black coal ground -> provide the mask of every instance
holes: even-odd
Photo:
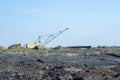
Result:
[[[112,65],[114,66],[119,64],[120,62],[118,61],[113,60],[117,58],[116,57],[109,55],[103,55],[105,54],[101,55],[76,55],[78,54],[71,56],[73,55],[68,56],[70,55],[61,54],[63,53],[59,54],[52,54],[52,53],[49,55],[33,54],[0,54],[0,59],[4,61],[4,60],[12,62],[14,62],[27,61],[25,62],[35,61],[43,63],[47,63],[58,64],[64,64],[66,66],[72,66],[70,65],[78,67],[84,67],[86,64],[86,67],[99,67],[97,66],[101,67],[99,66],[103,67],[112,66]]]
[[[117,59],[120,59],[114,56],[104,54],[98,55],[88,55],[90,54],[78,55],[80,54],[71,55],[71,53],[65,53],[67,54],[61,53],[57,54],[53,53],[51,53],[47,55],[35,54],[0,54],[0,76],[1,80],[91,80],[98,79],[103,80],[101,79],[112,80],[119,80],[120,78],[120,68],[119,70],[120,62],[117,60],[116,62],[116,58]],[[91,69],[95,69],[97,68],[104,69],[108,72],[107,69],[109,69],[114,71],[116,71],[112,73],[110,79],[109,77],[107,77],[99,76],[99,74],[95,75],[93,75],[90,72]],[[101,76],[101,71],[100,74]]]

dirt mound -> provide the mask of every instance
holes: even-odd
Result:
[[[54,80],[99,80],[97,79],[102,80],[107,79],[111,79],[117,74],[119,74],[111,69],[107,69],[99,68],[90,69],[86,70],[81,68],[77,69],[79,68],[71,67],[70,68],[68,67],[60,66],[56,65],[58,66],[53,66],[53,68],[50,68],[47,70],[46,71],[42,76],[42,79],[45,80],[49,80],[47,79]]]
[[[2,50],[6,50],[6,48],[2,46],[0,46],[0,52]]]
[[[4,53],[7,49],[5,47],[1,46],[0,47],[0,53]]]
[[[10,46],[9,45],[8,49],[26,49],[22,46],[20,45],[22,44],[15,44]]]

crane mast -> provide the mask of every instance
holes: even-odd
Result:
[[[68,27],[56,33],[51,34],[47,35],[39,36],[39,42],[41,42],[41,38],[43,37],[47,37],[47,39],[41,44],[45,46],[46,45],[50,42],[56,38],[64,32],[69,29]]]
[[[39,36],[37,41],[33,43],[28,43],[26,44],[26,48],[37,49],[44,48],[42,47],[46,45],[57,37],[64,32],[70,28],[66,28],[56,33],[47,35]],[[45,42],[41,42],[41,38],[44,37],[48,38],[43,41]]]
[[[44,41],[43,45],[46,45],[50,42],[56,38],[61,34],[70,28],[65,28],[64,30],[60,31],[57,33],[49,35],[49,36],[45,42]]]

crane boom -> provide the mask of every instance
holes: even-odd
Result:
[[[43,44],[44,45],[46,45],[47,44],[53,40],[57,37],[64,32],[70,28],[65,28],[64,30],[57,32],[59,33],[50,34]]]
[[[38,39],[40,39],[33,43],[28,43],[26,44],[26,48],[34,49],[38,49],[42,48],[47,44],[53,40],[61,34],[67,30],[69,29],[67,28],[65,28],[65,29],[56,33],[48,35],[39,36]],[[47,37],[47,38],[42,44],[41,42],[41,37]]]

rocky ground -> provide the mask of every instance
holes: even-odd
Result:
[[[20,54],[8,53],[0,54],[0,80],[120,80],[120,57],[119,48],[116,52],[112,50],[112,51],[96,49],[79,49],[75,50],[67,49],[58,49],[60,50],[55,50],[51,51],[47,54],[23,54],[25,53]]]

